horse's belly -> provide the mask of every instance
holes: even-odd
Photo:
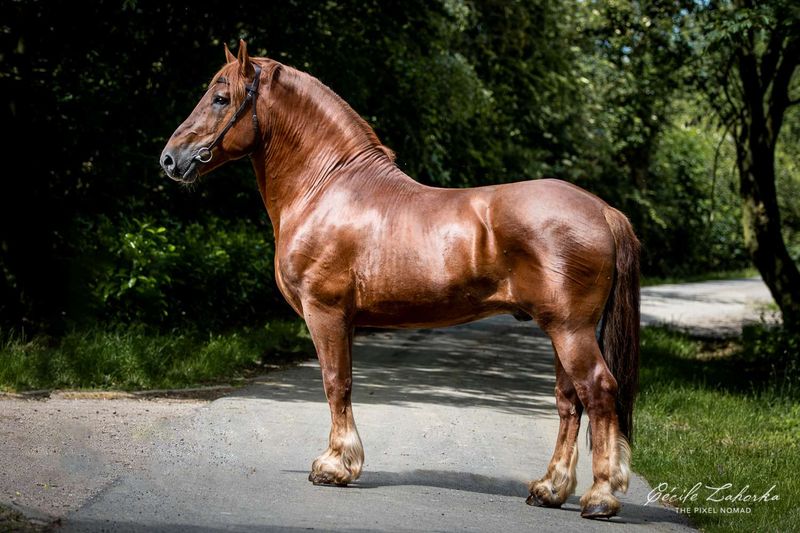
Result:
[[[457,309],[440,307],[435,308],[419,306],[404,306],[402,311],[393,312],[389,310],[371,310],[362,312],[357,315],[354,325],[364,327],[408,328],[437,327],[442,327],[466,323],[494,315],[512,312],[501,304],[491,306],[477,306]]]
[[[360,292],[354,324],[360,326],[393,327],[405,328],[418,327],[438,327],[468,322],[496,314],[515,311],[509,301],[507,281],[488,278],[477,278],[442,284],[423,279],[408,280],[382,290]]]

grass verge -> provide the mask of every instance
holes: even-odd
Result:
[[[737,345],[701,342],[682,334],[658,328],[645,328],[642,339],[641,390],[636,413],[637,430],[634,467],[676,507],[683,509],[695,525],[707,531],[794,531],[800,523],[800,508],[796,505],[800,492],[800,405],[796,387],[786,383],[791,379],[763,361],[746,357],[746,351]],[[756,498],[768,493],[770,501],[745,501],[741,493]]]
[[[11,334],[0,337],[0,390],[8,392],[43,389],[115,389],[122,390],[178,388],[216,383],[229,383],[239,378],[256,373],[268,364],[282,364],[313,354],[307,330],[301,321],[272,321],[262,328],[242,329],[231,333],[203,335],[195,332],[155,333],[142,326],[130,326],[109,330],[74,331],[57,340],[41,337],[27,339]]]

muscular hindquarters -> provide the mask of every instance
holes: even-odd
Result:
[[[511,297],[519,308],[533,315],[545,332],[562,326],[572,329],[595,326],[600,319],[613,282],[615,258],[615,243],[603,214],[608,205],[593,195],[567,183],[555,180],[541,180],[508,186],[497,191],[492,204],[493,227],[504,256],[509,277]]]

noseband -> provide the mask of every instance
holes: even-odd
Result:
[[[231,129],[248,106],[252,101],[252,117],[254,129],[257,136],[258,132],[258,123],[256,103],[260,80],[261,68],[254,64],[255,74],[253,82],[246,87],[246,97],[227,124],[210,145],[198,149],[193,156],[192,159],[202,163],[208,163],[213,159],[212,149],[221,143],[227,132]]]

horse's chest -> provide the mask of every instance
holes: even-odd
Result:
[[[280,290],[284,296],[296,309],[301,308],[304,301],[311,299],[320,302],[339,302],[351,296],[355,289],[353,275],[352,259],[342,252],[330,246],[311,247],[305,246],[290,249],[276,255],[276,281]]]

